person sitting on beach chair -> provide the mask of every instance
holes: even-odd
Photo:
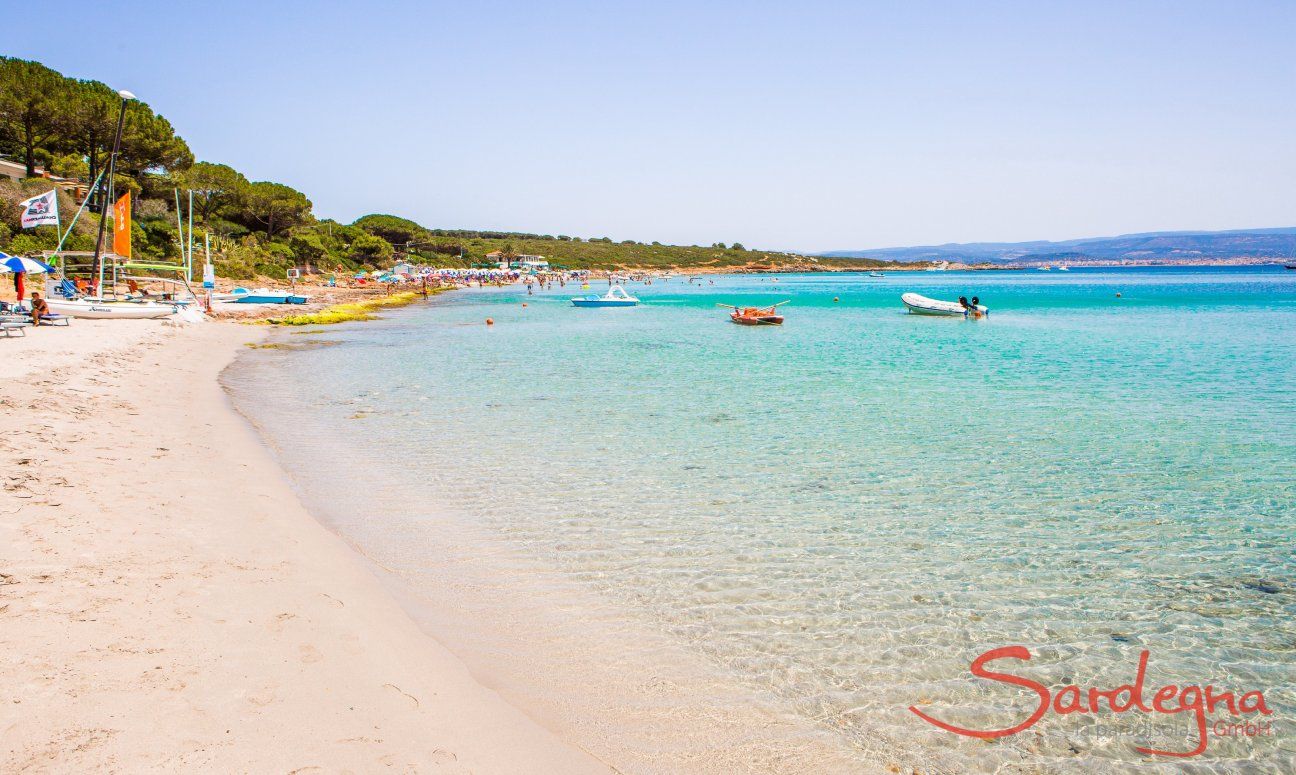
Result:
[[[43,319],[45,319],[51,314],[47,302],[37,293],[32,293],[31,298],[31,317],[33,326],[37,327],[41,325]]]
[[[45,299],[41,298],[38,293],[32,293],[32,310],[25,313],[29,322],[33,325],[56,325],[69,326],[71,317],[51,311]]]

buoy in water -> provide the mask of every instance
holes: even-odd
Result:
[[[491,326],[495,324],[492,318],[487,318],[485,322],[487,326]]]
[[[1117,292],[1116,295],[1117,298],[1121,298],[1122,296],[1123,295],[1119,292]]]
[[[834,297],[833,302],[835,303],[839,302],[839,298],[838,297]]]

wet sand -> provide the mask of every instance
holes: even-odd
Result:
[[[264,335],[259,327],[209,322],[180,329],[157,321],[76,321],[67,329],[38,330],[0,344],[0,477],[0,772],[179,770],[264,771],[609,772],[610,768],[530,718],[474,679],[458,659],[416,627],[363,560],[308,514],[261,443],[229,405],[216,376],[244,345]]]

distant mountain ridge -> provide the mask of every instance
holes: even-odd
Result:
[[[941,261],[964,263],[1040,264],[1051,263],[1073,264],[1123,262],[1154,263],[1198,263],[1212,260],[1267,259],[1291,262],[1296,254],[1296,226],[1209,232],[1205,231],[1153,232],[1060,241],[953,243],[941,245],[834,251],[817,254],[829,258],[863,258],[906,262]]]

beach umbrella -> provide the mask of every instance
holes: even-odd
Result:
[[[14,283],[17,299],[21,302],[25,297],[25,273],[45,273],[54,271],[53,267],[38,260],[25,257],[16,257],[0,253],[0,271],[15,273]]]
[[[6,254],[0,253],[0,271],[19,273],[31,273],[36,274],[56,271],[53,267],[39,260],[26,257],[10,256]]]

